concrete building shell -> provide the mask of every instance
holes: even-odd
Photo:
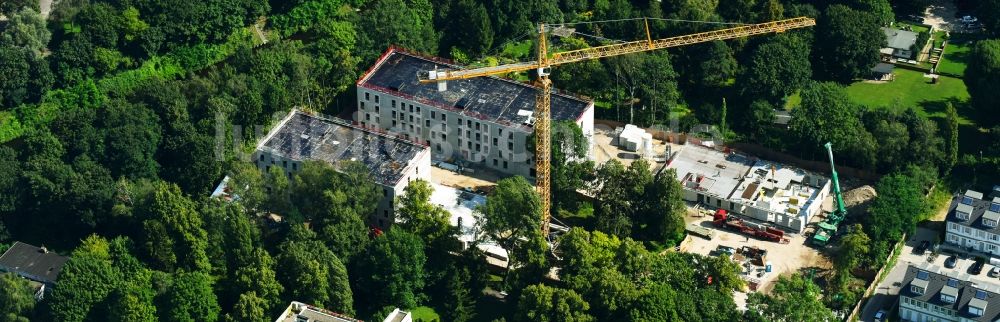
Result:
[[[383,196],[379,203],[375,213],[368,218],[369,224],[385,229],[395,222],[394,199],[401,194],[410,181],[417,179],[430,180],[431,155],[428,146],[380,133],[355,127],[346,122],[331,118],[307,114],[293,109],[261,142],[253,156],[254,164],[263,171],[269,171],[272,166],[280,167],[288,175],[301,169],[301,162],[308,160],[317,160],[331,163],[336,167],[343,162],[352,161],[359,162],[368,168],[373,179],[382,191]]]
[[[766,160],[761,160],[733,152],[723,152],[693,144],[687,144],[669,159],[667,168],[675,169],[683,187],[685,200],[723,209],[758,221],[771,223],[783,229],[800,234],[813,217],[821,213],[823,200],[829,193],[831,184],[829,179],[820,175]]]
[[[496,77],[483,77],[448,82],[446,91],[439,91],[437,85],[419,83],[417,73],[430,70],[460,67],[438,58],[420,56],[392,46],[379,59],[357,82],[358,109],[354,120],[363,127],[397,134],[405,138],[424,142],[431,147],[432,157],[436,160],[459,160],[493,169],[505,173],[534,178],[533,152],[528,149],[534,119],[533,112],[538,89],[529,85]],[[553,121],[571,120],[581,127],[585,136],[592,141],[594,130],[594,103],[590,101],[559,93],[552,93],[551,113]]]

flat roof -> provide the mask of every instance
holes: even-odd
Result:
[[[322,308],[295,301],[293,301],[288,307],[274,322],[295,322],[302,321],[305,319],[310,322],[363,322],[363,321],[356,319],[337,313],[326,310]]]
[[[486,197],[470,192],[436,183],[430,183],[433,189],[430,199],[431,203],[439,205],[447,211],[450,215],[449,222],[452,226],[459,227],[459,240],[465,242],[471,242],[478,239],[479,232],[477,228],[479,225],[479,216],[475,215],[475,208],[486,203]]]
[[[25,275],[29,275],[33,279],[37,278],[38,282],[54,284],[63,266],[69,258],[49,251],[41,247],[38,247],[17,241],[0,257],[0,268],[12,272]]]
[[[743,177],[753,165],[754,161],[745,156],[734,153],[727,154],[697,145],[689,144],[682,147],[668,165],[669,168],[676,169],[678,178],[687,189],[698,190],[727,200],[738,186]]]
[[[439,92],[437,84],[418,82],[418,73],[435,70],[463,68],[438,58],[425,57],[391,46],[369,71],[359,79],[357,86],[384,92],[455,112],[461,115],[512,127],[517,127],[526,131],[530,130],[531,114],[534,110],[538,88],[527,84],[492,76],[450,81],[447,82],[447,90]],[[551,98],[551,118],[556,121],[565,120],[575,121],[581,118],[584,112],[593,105],[591,101],[564,94],[552,93]]]
[[[724,152],[694,144],[688,144],[683,146],[670,162],[667,167],[677,170],[677,176],[685,188],[695,190],[727,200],[738,201],[771,211],[781,213],[802,214],[815,201],[820,189],[809,184],[810,178],[828,180],[828,178],[804,170],[779,163],[755,158],[734,152]]]
[[[313,160],[324,161],[334,164],[343,161],[357,161],[368,167],[370,176],[379,184],[393,186],[402,178],[411,161],[428,148],[424,145],[352,126],[346,121],[307,114],[294,109],[289,116],[275,129],[258,149],[295,161]]]

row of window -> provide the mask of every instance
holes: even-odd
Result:
[[[958,313],[956,311],[949,309],[930,304],[910,298],[901,296],[903,303],[917,308],[921,308],[925,310],[929,310],[936,313],[943,314],[949,316],[954,316]]]
[[[1000,241],[1000,235],[988,232],[978,229],[974,229],[968,226],[960,225],[953,222],[948,222],[948,230],[954,232],[959,232],[969,236],[973,236],[982,239],[987,240]]]

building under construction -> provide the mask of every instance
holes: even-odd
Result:
[[[822,211],[822,202],[830,192],[830,179],[814,173],[765,160],[761,160],[731,151],[721,151],[694,144],[689,144],[684,146],[669,159],[667,168],[676,169],[678,178],[684,188],[684,199],[731,212],[752,220],[771,223],[780,228],[796,233],[801,233],[813,217]]]
[[[354,127],[345,121],[333,118],[311,115],[293,109],[261,142],[253,156],[254,163],[263,171],[269,171],[273,167],[281,167],[286,176],[302,168],[302,161],[311,160],[328,162],[337,167],[346,162],[359,162],[368,168],[370,176],[381,189],[383,194],[376,211],[369,219],[369,223],[384,229],[395,221],[393,198],[401,194],[410,181],[417,179],[429,180],[431,169],[429,148],[424,145],[381,133]]]
[[[534,125],[534,111],[538,89],[531,85],[496,77],[482,77],[431,84],[418,82],[417,73],[440,69],[455,69],[459,67],[442,59],[422,56],[396,48],[390,48],[379,59],[357,82],[358,109],[355,119],[362,127],[371,128],[426,142],[431,148],[434,159],[445,160],[454,159],[494,169],[506,173],[535,178],[535,165],[529,141]],[[551,97],[551,117],[553,121],[573,121],[582,129],[586,138],[593,136],[594,102],[565,94],[553,93]]]

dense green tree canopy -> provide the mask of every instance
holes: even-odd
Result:
[[[767,40],[752,52],[749,63],[744,68],[739,82],[743,88],[744,94],[773,102],[792,94],[802,86],[812,76],[812,66],[809,60],[809,43],[801,36],[790,34],[775,37]]]
[[[803,275],[797,274],[790,277],[784,276],[779,277],[770,295],[766,295],[756,292],[750,294],[747,301],[749,321],[799,321],[822,322],[837,321],[832,311],[824,306],[821,300],[821,291],[819,287]]]
[[[969,55],[968,69],[964,79],[969,91],[971,104],[979,116],[978,121],[987,126],[1000,124],[1000,117],[998,111],[1000,104],[1000,92],[996,88],[996,84],[1000,83],[1000,40],[985,40],[977,42]]]
[[[816,75],[824,79],[847,83],[857,78],[866,77],[880,60],[879,50],[886,45],[885,33],[879,28],[879,21],[872,12],[855,10],[842,5],[829,6],[817,22],[816,29],[816,39],[813,48],[814,64],[816,68]]]
[[[424,253],[424,244],[418,236],[400,229],[390,229],[387,233],[375,238],[357,260],[353,278],[358,281],[353,284],[355,292],[359,294],[359,301],[366,312],[370,312],[387,305],[410,308],[417,306],[420,292],[424,285],[426,257]]]

